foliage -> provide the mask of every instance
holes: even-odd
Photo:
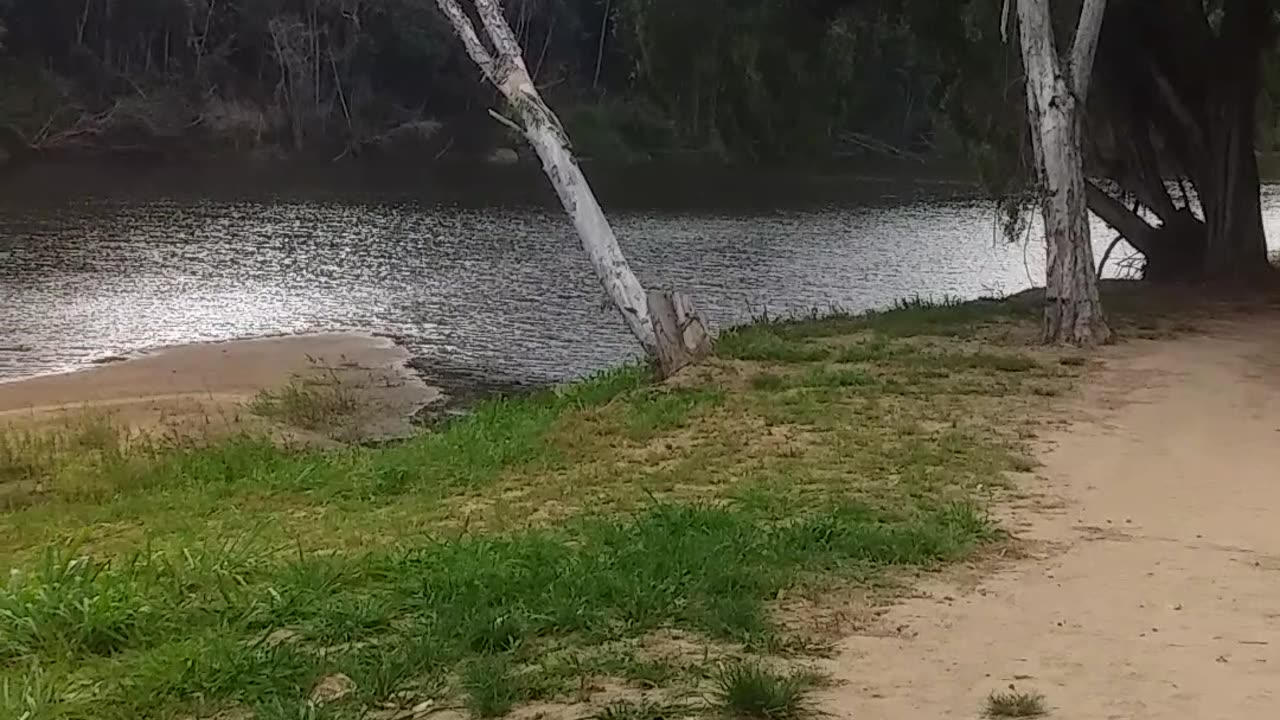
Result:
[[[126,125],[135,133],[161,134],[162,127],[195,128],[209,141],[243,144],[272,143],[296,149],[340,141],[357,148],[374,145],[394,127],[426,118],[468,118],[466,135],[498,133],[479,110],[493,100],[432,3],[419,0],[267,0],[247,4],[212,0],[148,0],[123,4],[94,0],[4,0],[0,5],[0,22],[8,27],[8,65],[0,73],[9,88],[33,73],[49,73],[47,80],[7,98],[0,119],[32,142],[59,130],[84,129],[85,120],[145,97],[148,111]],[[507,14],[524,45],[530,69],[556,105],[573,108],[569,124],[585,154],[624,161],[689,150],[742,159],[818,158],[854,152],[928,149],[937,135],[935,119],[942,90],[937,56],[889,2],[750,0],[507,0]],[[106,142],[96,124],[90,132],[73,132],[65,140]],[[62,87],[52,98],[36,87]],[[38,105],[25,113],[7,107],[14,105]],[[101,125],[114,132],[119,115]],[[227,117],[238,118],[233,129],[224,127]]]
[[[623,0],[619,25],[640,91],[672,119],[685,145],[732,151],[755,158],[829,154],[847,147],[850,134],[868,134],[906,150],[928,141],[932,134],[931,107],[927,100],[934,82],[925,54],[901,20],[883,12],[879,3],[799,3],[776,0],[686,2],[682,0]]]

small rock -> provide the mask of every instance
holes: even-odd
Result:
[[[333,702],[341,699],[352,693],[356,687],[354,681],[347,675],[339,673],[324,677],[312,690],[308,699],[315,705],[321,705]]]

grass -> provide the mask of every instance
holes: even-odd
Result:
[[[813,686],[813,678],[797,673],[781,674],[753,661],[740,661],[722,667],[715,678],[713,705],[723,717],[753,720],[793,720],[811,715],[814,707],[810,694]]]
[[[323,377],[297,378],[278,390],[264,390],[258,393],[249,404],[249,410],[257,415],[279,421],[287,425],[308,430],[329,430],[360,411],[362,403],[356,389],[340,381],[333,372]]]
[[[591,720],[675,720],[698,715],[698,709],[688,704],[660,702],[652,700],[624,700],[609,704],[593,715]]]
[[[0,489],[21,485],[26,495],[2,511],[0,546],[0,717],[69,718],[204,717],[245,712],[259,718],[323,717],[344,720],[431,700],[493,718],[525,703],[592,699],[592,678],[611,678],[645,693],[715,688],[717,703],[748,717],[794,717],[807,697],[793,675],[770,675],[751,659],[709,673],[730,649],[768,654],[807,646],[776,613],[778,598],[799,590],[816,597],[848,585],[886,587],[900,569],[932,568],[967,557],[999,537],[984,508],[1006,472],[1025,468],[1025,419],[1076,370],[1011,340],[1011,311],[992,309],[982,331],[914,316],[929,311],[912,307],[909,322],[893,315],[767,322],[728,334],[715,361],[659,386],[641,368],[627,367],[560,388],[481,402],[469,414],[410,440],[384,447],[292,448],[249,435],[202,443],[126,436],[106,425],[48,435],[0,430]],[[600,709],[620,718],[676,717],[688,708],[648,694]],[[256,402],[257,410],[319,415],[325,402],[287,390]],[[315,709],[307,698],[318,682],[337,673],[354,681],[351,695]],[[654,654],[653,642],[674,632],[683,640]],[[948,328],[944,335],[909,334],[907,328]],[[965,318],[973,311],[947,307],[932,311]]]
[[[509,658],[503,656],[483,656],[465,665],[462,675],[462,684],[467,694],[467,706],[474,716],[481,718],[499,717],[508,713],[523,696],[518,679],[513,676]]]
[[[1023,693],[1012,688],[1007,692],[992,693],[988,697],[984,710],[985,715],[990,718],[1032,718],[1041,717],[1047,714],[1047,710],[1044,696],[1038,693]]]

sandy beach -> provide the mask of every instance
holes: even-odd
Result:
[[[389,339],[353,332],[259,338],[175,346],[74,372],[0,383],[0,424],[46,424],[88,414],[109,416],[120,424],[143,430],[185,430],[196,424],[235,427],[255,422],[244,408],[259,392],[279,389],[299,380],[340,383],[359,394],[363,402],[377,409],[364,422],[361,435],[395,435],[407,432],[409,416],[422,406],[439,399],[440,393],[405,368],[409,353]]]

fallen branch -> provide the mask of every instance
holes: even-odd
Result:
[[[920,155],[904,149],[864,133],[850,132],[841,135],[841,140],[846,143],[877,154],[924,163],[925,159]]]

